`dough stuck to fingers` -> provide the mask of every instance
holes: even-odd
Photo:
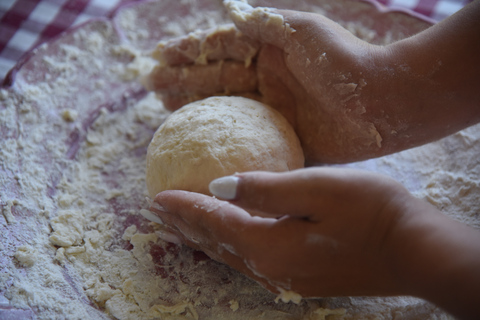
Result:
[[[253,61],[257,56],[260,46],[258,42],[246,36],[232,24],[226,24],[213,29],[193,32],[185,36],[159,43],[151,56],[159,62],[153,69],[149,75],[143,79],[143,84],[147,90],[156,92],[162,98],[167,109],[174,110],[179,108],[178,101],[189,102],[198,100],[205,97],[216,95],[232,95],[241,96],[258,93],[258,85],[256,65]]]
[[[241,63],[233,61],[219,61],[205,66],[196,65],[173,67],[155,67],[144,84],[148,90],[154,91],[157,93],[165,93],[170,95],[177,94],[202,95],[227,94],[233,94],[241,92],[255,92],[257,88],[257,77],[256,70],[253,65],[247,68]]]
[[[239,29],[247,35],[254,39],[261,39],[262,42],[274,45],[280,48],[284,47],[287,40],[296,30],[290,26],[290,24],[285,21],[283,16],[276,8],[262,7],[252,7],[247,1],[229,0],[225,0],[224,4],[231,18]]]
[[[302,168],[304,164],[303,151],[294,130],[280,113],[268,106],[254,100],[241,97],[212,97],[204,100],[194,102],[181,108],[170,116],[157,130],[148,148],[147,155],[146,182],[150,197],[154,198],[156,194],[164,190],[177,189],[209,194],[208,184],[216,178],[241,172],[258,170],[276,172],[281,172]]]
[[[187,64],[196,64],[205,65],[209,61],[232,60],[243,62],[248,68],[260,47],[260,43],[246,36],[241,32],[232,24],[226,24],[213,29],[192,32],[186,36],[159,43],[151,56],[158,61],[161,66],[175,66]]]

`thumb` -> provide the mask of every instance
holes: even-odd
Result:
[[[246,172],[213,180],[210,184],[210,192],[214,195],[248,211],[252,215],[257,215],[265,217],[281,217],[286,215],[298,218],[305,218],[311,221],[324,220],[342,213],[350,213],[356,210],[355,206],[361,206],[364,211],[380,212],[390,203],[393,198],[403,197],[410,194],[401,184],[386,176],[375,173],[345,168],[320,167],[311,167],[282,173],[260,172]]]
[[[285,20],[283,14],[281,14],[279,10],[272,8],[260,7],[254,8],[245,1],[239,0],[224,0],[224,4],[231,18],[238,29],[251,38],[276,46],[280,48],[284,48],[288,38],[295,31]]]
[[[319,202],[324,201],[325,192],[323,192],[322,182],[314,176],[310,175],[309,170],[302,169],[283,173],[259,172],[248,172],[220,178],[212,181],[209,186],[210,192],[218,198],[225,200],[250,212],[251,214],[266,217],[279,217],[287,215],[294,217],[309,218],[316,214]]]

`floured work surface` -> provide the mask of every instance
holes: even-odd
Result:
[[[0,206],[0,318],[21,319],[175,319],[179,318],[208,319],[407,319],[436,319],[448,317],[437,308],[421,300],[408,297],[376,298],[332,298],[304,300],[299,304],[275,302],[275,296],[227,266],[214,262],[200,252],[166,243],[158,238],[155,228],[139,215],[140,208],[146,208],[145,163],[146,148],[154,132],[167,115],[160,102],[144,92],[138,82],[138,76],[149,71],[151,64],[147,54],[159,40],[181,35],[199,28],[207,28],[228,21],[220,1],[171,1],[138,4],[121,10],[114,19],[91,22],[38,49],[19,70],[13,87],[0,90]],[[457,219],[478,227],[479,202],[474,199],[480,192],[479,128],[474,127],[438,142],[391,156],[350,165],[386,173],[403,183],[418,196],[426,199]],[[264,1],[257,4],[321,12],[338,21],[364,39],[377,43],[387,43],[427,28],[427,23],[403,14],[380,13],[371,5],[357,2],[312,0],[293,4],[289,1]]]

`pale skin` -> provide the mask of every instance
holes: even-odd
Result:
[[[162,192],[154,198],[163,210],[152,209],[181,241],[250,276],[271,291],[292,290],[306,297],[361,295],[412,295],[427,299],[462,319],[479,319],[480,311],[477,301],[480,296],[480,232],[444,216],[434,207],[414,197],[401,185],[387,177],[371,173],[322,167],[303,169],[287,173],[252,172],[239,174],[235,196],[224,201],[200,194],[175,190]],[[256,82],[245,81],[235,84],[238,93],[249,93],[279,109],[294,126],[302,142],[308,162],[346,162],[380,156],[432,141],[480,122],[480,91],[478,85],[480,41],[480,2],[476,1],[457,14],[414,37],[383,47],[370,45],[355,38],[337,24],[320,16],[290,11],[276,11],[296,32],[290,33],[274,28],[261,19],[244,21],[232,14],[232,18],[238,29],[260,44],[258,55],[249,68],[233,67],[247,79],[252,75]],[[177,76],[177,82],[157,86],[158,91],[171,93],[166,99],[172,109],[191,97],[211,94],[202,83]],[[171,59],[169,75],[188,67],[195,80],[203,73],[218,76],[211,62],[200,66],[177,64]],[[312,62],[324,53],[327,59],[317,66],[305,66],[306,57]],[[353,91],[337,90],[333,86],[344,83],[357,83]],[[191,94],[180,93],[185,84]],[[229,79],[222,77],[226,88]],[[382,140],[371,130],[372,125]]]

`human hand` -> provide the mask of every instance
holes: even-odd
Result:
[[[356,171],[339,169],[316,168],[299,170],[286,173],[273,173],[257,172],[237,174],[238,182],[235,194],[227,193],[225,197],[234,199],[227,202],[203,195],[184,191],[166,191],[158,194],[155,200],[162,207],[162,211],[154,210],[173,233],[189,246],[204,251],[214,259],[225,263],[256,280],[273,292],[281,290],[291,290],[307,297],[351,295],[394,294],[403,293],[391,268],[390,235],[402,219],[404,203],[413,198],[401,185],[384,176]]]
[[[348,162],[386,155],[436,140],[479,122],[480,116],[478,105],[480,94],[476,84],[480,65],[476,53],[480,7],[479,2],[474,2],[466,9],[412,37],[384,46],[372,45],[355,37],[336,23],[320,15],[301,12],[252,7],[242,1],[226,0],[227,8],[235,25],[241,32],[234,31],[208,32],[169,42],[156,52],[164,64],[154,69],[148,82],[148,88],[162,94],[167,108],[174,109],[193,100],[216,94],[242,95],[260,100],[279,110],[293,126],[302,143],[307,164]]]
[[[382,138],[368,110],[368,94],[364,94],[367,82],[373,88],[378,81],[373,76],[376,71],[372,66],[375,59],[381,59],[382,49],[360,40],[334,22],[320,15],[300,12],[260,8],[255,9],[245,4],[238,5],[238,1],[231,1],[227,7],[236,26],[241,32],[231,26],[223,26],[218,30],[200,32],[161,44],[154,55],[162,64],[155,68],[150,77],[148,88],[161,93],[167,108],[173,110],[193,100],[216,94],[242,95],[258,99],[280,111],[294,127],[303,145],[307,163],[326,162],[345,162],[367,158],[388,152],[388,148],[382,148]]]
[[[171,190],[159,193],[155,199],[157,204],[151,208],[163,221],[167,240],[183,243],[206,253],[215,260],[225,263],[254,279],[272,292],[293,291],[305,297],[385,295],[412,295],[430,300],[454,314],[467,319],[478,319],[478,290],[480,283],[480,232],[448,218],[431,205],[414,197],[398,183],[385,176],[367,172],[330,168],[310,168],[283,173],[249,172],[218,180],[211,185],[213,193],[230,201],[225,201],[195,193]]]

